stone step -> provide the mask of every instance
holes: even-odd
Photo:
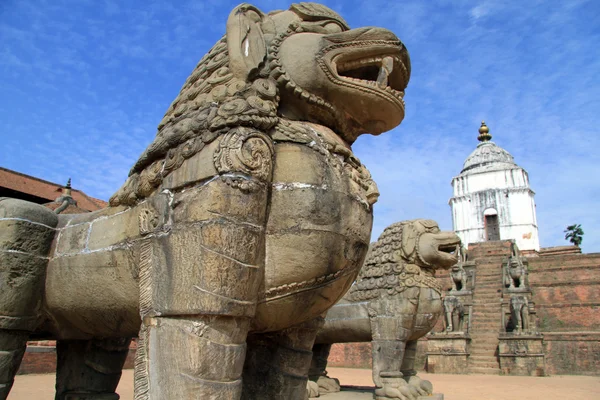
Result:
[[[499,309],[495,310],[494,309],[488,310],[483,310],[480,308],[475,308],[476,311],[473,312],[471,316],[472,319],[488,318],[496,318],[501,319],[502,313]]]
[[[493,321],[474,321],[471,326],[471,333],[485,332],[494,334],[496,337],[500,332],[502,328],[501,321],[495,320]]]
[[[485,343],[474,344],[476,343],[471,344],[471,351],[473,352],[478,351],[487,351],[491,349],[496,349],[497,346],[498,348],[498,342],[483,342]]]
[[[477,367],[469,367],[469,373],[474,374],[498,375],[499,375],[499,368],[495,368]]]
[[[498,346],[498,341],[492,342],[481,342],[480,340],[480,342],[476,344],[474,342],[471,346],[471,351],[486,349],[494,349]]]
[[[488,355],[493,355],[494,351],[497,347],[498,346],[498,342],[490,342],[486,343],[481,343],[478,345],[472,344],[470,348],[472,353],[478,353],[485,352],[487,356]],[[479,354],[477,355],[481,355],[483,354]]]
[[[499,363],[497,362],[489,362],[487,363],[476,363],[470,364],[469,368],[485,368],[498,369],[499,367]]]
[[[470,361],[483,361],[487,362],[492,361],[498,361],[496,357],[492,356],[475,356],[471,355],[469,358]]]
[[[498,345],[499,344],[497,340],[493,341],[484,341],[480,340],[476,343],[472,343],[470,347],[472,351],[473,350],[491,349],[493,348],[495,349]]]
[[[469,358],[469,364],[472,365],[479,364],[479,366],[484,366],[480,364],[487,364],[491,367],[497,367],[499,363],[497,359],[495,357],[486,355],[471,355]]]
[[[471,361],[469,357],[469,367],[473,368],[474,367],[493,368],[499,368],[499,362],[495,360],[484,362],[475,361]]]

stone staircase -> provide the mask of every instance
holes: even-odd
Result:
[[[477,258],[476,275],[476,288],[473,293],[473,314],[471,318],[471,326],[470,330],[471,342],[469,361],[469,373],[480,374],[500,374],[499,363],[497,353],[499,332],[501,331],[502,311],[501,305],[502,297],[502,259],[510,254],[510,247],[504,242],[486,242],[473,245],[473,249],[469,248],[469,259]]]

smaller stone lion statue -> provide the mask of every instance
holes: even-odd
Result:
[[[313,360],[309,376],[313,390],[316,382],[321,393],[339,390],[339,383],[326,375],[327,356],[333,343],[352,342],[372,342],[373,365],[373,379],[376,386],[375,400],[391,399],[415,400],[418,396],[432,394],[432,384],[416,376],[414,365],[417,340],[431,330],[443,311],[441,285],[435,277],[435,271],[440,268],[447,269],[456,264],[461,243],[459,237],[453,232],[441,231],[434,220],[416,219],[390,225],[372,246],[358,278],[346,296],[328,312],[324,326],[319,332],[313,348]]]
[[[526,296],[518,295],[512,295],[510,299],[510,308],[512,327],[512,331],[519,334],[523,332],[529,332],[529,304],[528,300]]]
[[[462,265],[458,264],[453,266],[450,273],[451,278],[452,282],[452,291],[460,291],[467,290],[466,287],[468,279],[467,274]]]
[[[444,298],[443,302],[445,321],[445,332],[463,332],[464,326],[464,307],[459,299],[455,296],[448,295]]]

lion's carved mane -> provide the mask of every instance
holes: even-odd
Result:
[[[200,61],[167,111],[159,125],[156,137],[134,165],[126,182],[110,199],[110,206],[125,205],[133,205],[152,194],[160,185],[164,177],[181,166],[184,160],[197,153],[219,136],[225,134],[230,128],[240,126],[250,126],[265,131],[275,126],[279,120],[276,113],[279,97],[276,81],[268,76],[268,71],[264,72],[255,79],[246,81],[234,77],[229,68],[229,58],[226,39],[222,38]]]
[[[441,285],[436,278],[422,273],[422,267],[428,267],[420,258],[418,252],[418,242],[420,235],[426,232],[415,228],[416,221],[404,221],[388,226],[374,244],[368,255],[355,284],[347,296],[350,301],[363,301],[379,297],[383,293],[391,296],[403,291],[408,287],[416,286],[433,288],[441,293]]]

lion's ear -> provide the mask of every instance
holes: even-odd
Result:
[[[408,223],[403,226],[402,233],[402,249],[404,254],[408,259],[412,255],[415,250],[416,245],[419,232],[414,227],[413,223]]]
[[[257,8],[249,4],[244,3],[233,9],[228,18],[226,28],[226,36],[230,61],[230,68],[234,76],[246,81],[249,75],[254,74],[260,67],[266,57],[266,45],[261,25],[265,15]]]

